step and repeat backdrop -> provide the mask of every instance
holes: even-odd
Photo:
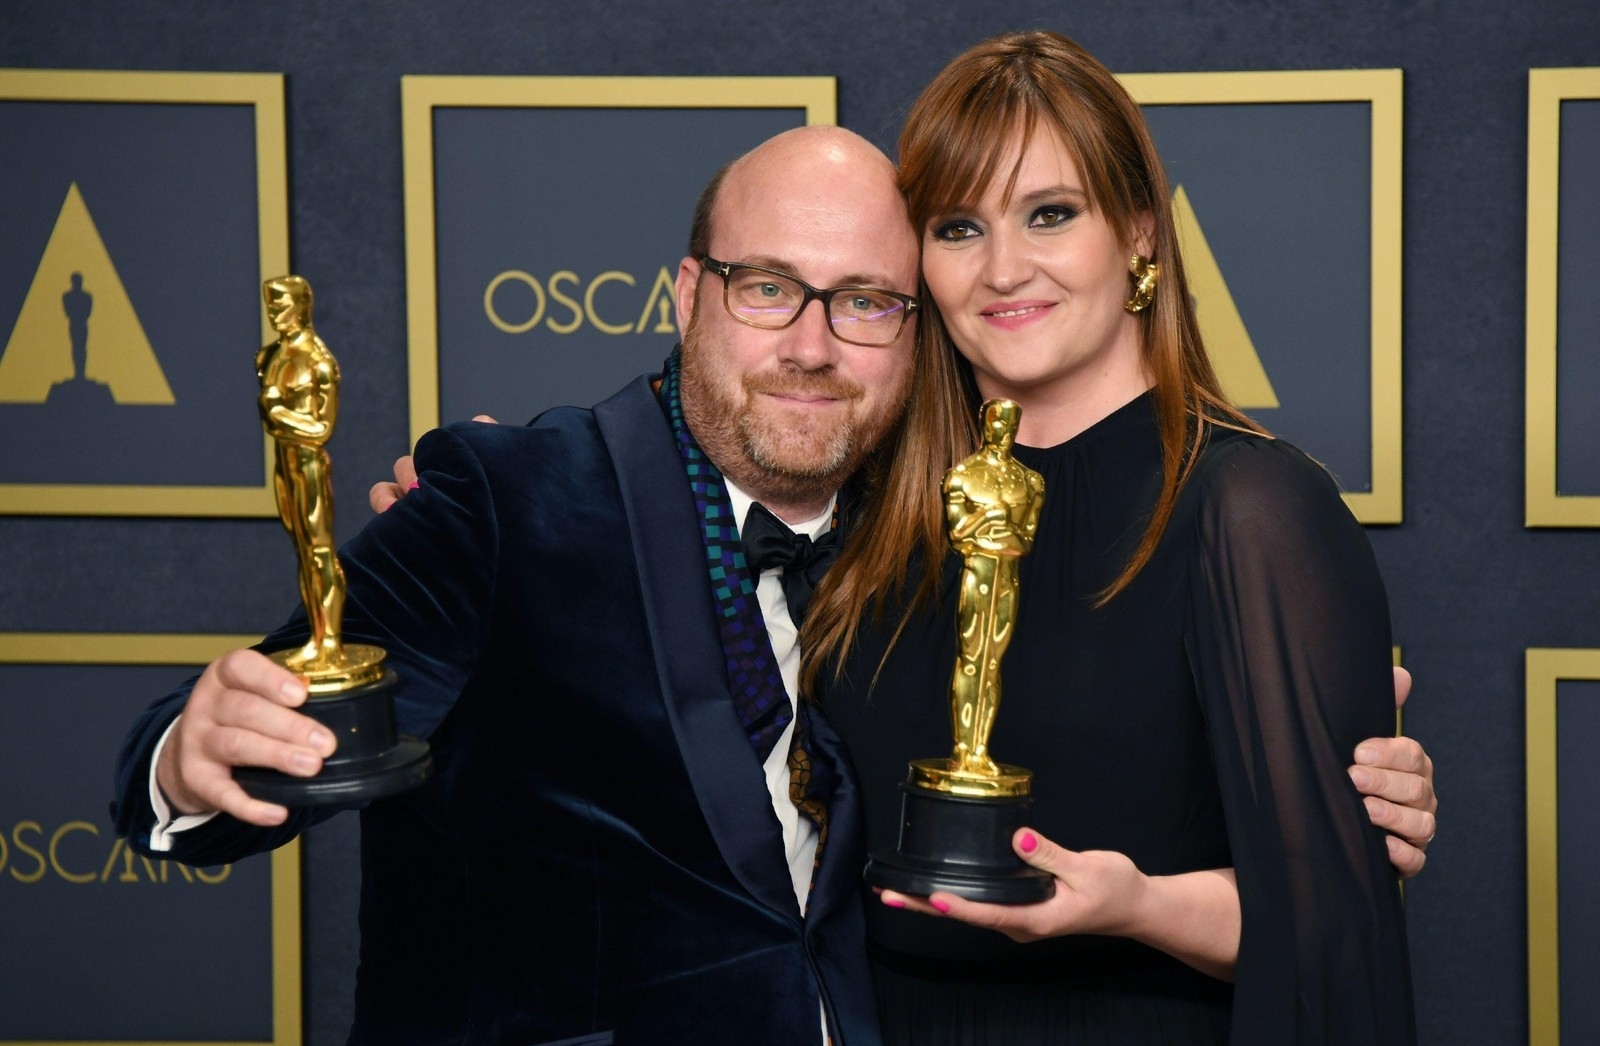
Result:
[[[981,30],[912,18],[924,41],[882,25],[829,58],[872,12],[842,3],[805,17],[713,4],[697,28],[639,14],[675,44],[638,52],[624,27],[568,22],[496,36],[492,18],[516,20],[516,5],[490,5],[451,29],[442,3],[402,17],[370,4],[320,22],[304,4],[253,20],[176,2],[100,29],[84,3],[0,13],[0,245],[0,732],[0,1043],[339,1043],[348,1021],[354,827],[332,821],[300,844],[232,866],[202,869],[138,858],[113,834],[106,810],[117,747],[137,711],[224,649],[254,641],[293,602],[293,554],[278,528],[251,358],[273,334],[261,310],[260,281],[296,270],[318,290],[317,326],[345,369],[346,403],[334,446],[341,537],[365,520],[364,490],[426,429],[484,412],[517,424],[556,404],[592,404],[662,361],[677,341],[671,290],[698,191],[721,165],[776,132],[839,122],[888,147],[915,89],[957,50],[991,32],[1041,23],[1080,36],[1124,74],[1168,165],[1187,268],[1206,341],[1231,399],[1330,468],[1380,552],[1419,693],[1405,720],[1438,762],[1444,827],[1428,871],[1407,889],[1423,1042],[1600,1042],[1600,1005],[1588,989],[1600,948],[1600,605],[1504,578],[1569,577],[1600,558],[1600,357],[1600,18],[1568,48],[1531,43],[1529,26],[1496,37],[1487,3],[1447,36],[1494,50],[1493,107],[1439,86],[1446,61],[1421,23],[1331,29],[1314,4],[1290,4],[1259,39],[1205,48],[1204,16],[1166,12],[1182,42],[1159,43],[1106,4],[1081,25],[1025,4],[985,17]],[[149,42],[166,67],[125,70],[115,35]],[[1217,25],[1246,36],[1257,23],[1232,12]],[[357,61],[352,33],[389,58]]]

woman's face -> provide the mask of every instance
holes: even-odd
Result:
[[[934,216],[922,231],[924,278],[958,350],[970,361],[983,397],[1005,396],[1022,404],[1026,430],[1029,409],[1058,410],[1104,405],[1106,414],[1150,387],[1142,362],[1139,320],[1123,308],[1132,288],[1128,257],[1135,248],[1148,255],[1148,232],[1140,232],[1138,244],[1126,245],[1097,209],[1092,209],[1077,163],[1056,134],[1041,126],[1022,156],[1012,197],[1004,201],[1005,180],[1016,161],[1015,145],[996,168],[1000,175],[974,206]]]

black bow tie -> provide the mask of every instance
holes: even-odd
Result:
[[[741,540],[746,561],[757,580],[764,570],[782,568],[781,582],[790,615],[797,627],[802,624],[813,589],[837,556],[837,528],[829,530],[815,541],[804,535],[796,534],[767,508],[757,502],[752,504],[741,529]]]

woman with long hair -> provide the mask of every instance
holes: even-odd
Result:
[[[1020,856],[1056,876],[1052,900],[1018,909],[887,893],[869,907],[869,931],[887,1042],[920,1044],[1409,1043],[1414,1035],[1401,903],[1384,844],[1344,771],[1348,751],[1392,725],[1387,598],[1367,541],[1324,469],[1229,405],[1203,347],[1180,256],[1169,187],[1139,108],[1102,64],[1066,37],[1036,31],[990,39],[954,59],[914,103],[900,140],[900,182],[922,242],[928,307],[913,398],[850,543],[814,598],[804,631],[808,682],[853,753],[874,850],[894,847],[906,760],[947,752],[961,561],[949,553],[939,490],[944,471],[976,450],[979,402],[1007,397],[1023,408],[1014,455],[1045,478],[1044,507],[1031,553],[1020,562],[1020,591],[992,754],[1034,771],[1032,822],[1013,840]]]

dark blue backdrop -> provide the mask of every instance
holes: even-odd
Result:
[[[191,0],[7,0],[0,8],[0,67],[281,71],[287,75],[294,267],[318,288],[318,327],[337,349],[346,375],[336,459],[341,533],[352,534],[365,517],[365,490],[407,446],[399,79],[402,74],[837,75],[840,122],[889,147],[915,90],[958,50],[989,33],[1041,24],[1076,36],[1119,72],[1403,67],[1405,75],[1405,524],[1371,532],[1390,587],[1397,639],[1420,682],[1406,722],[1439,762],[1445,825],[1427,873],[1407,891],[1421,1033],[1429,1045],[1526,1041],[1522,656],[1525,646],[1600,646],[1600,532],[1523,529],[1523,308],[1528,68],[1600,64],[1600,18],[1592,1],[1356,0],[1254,0],[1117,2],[820,0],[788,5],[710,0],[598,0],[584,5],[516,3],[511,0],[239,4]],[[0,518],[0,630],[241,632],[269,628],[295,600],[287,549],[276,521]],[[352,832],[335,823],[307,841],[308,1016],[312,1046],[341,1041],[353,945]],[[0,231],[12,224],[0,199]]]

